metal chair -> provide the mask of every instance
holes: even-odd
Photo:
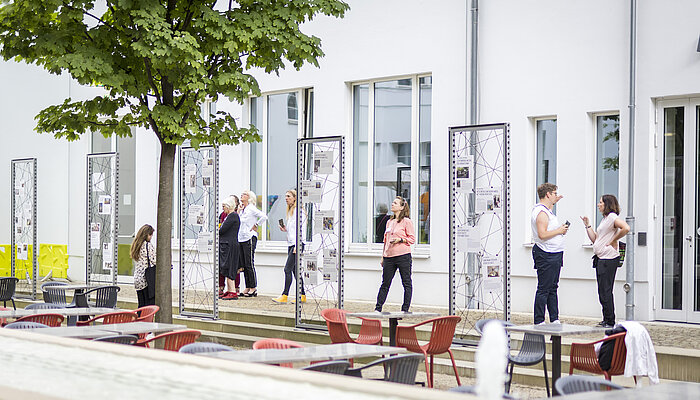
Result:
[[[583,392],[599,391],[618,390],[624,389],[624,387],[604,379],[589,376],[573,375],[564,376],[557,380],[555,387],[560,395],[568,395]]]
[[[424,358],[421,354],[407,354],[405,355],[400,355],[379,359],[360,367],[348,370],[345,375],[358,377],[362,378],[362,370],[380,365],[384,365],[384,381],[413,385],[415,382],[418,367]]]
[[[580,343],[572,343],[570,350],[570,366],[569,375],[573,374],[574,369],[580,370],[595,374],[600,374],[604,375],[606,380],[611,381],[611,376],[624,374],[626,355],[625,337],[626,332],[615,334],[594,342],[582,344]],[[602,370],[598,361],[594,346],[598,343],[602,343],[615,340],[611,364],[609,370]]]
[[[94,339],[92,340],[94,341],[107,342],[121,344],[129,345],[133,345],[137,342],[137,337],[133,335],[115,335],[111,336],[107,336]]]
[[[514,365],[520,365],[524,366],[535,365],[541,361],[543,364],[545,382],[548,398],[550,394],[549,382],[546,365],[546,348],[544,335],[524,333],[523,343],[517,355],[508,354],[508,379],[506,382],[506,393],[509,393],[512,380]],[[475,328],[479,334],[483,334],[483,329],[489,322],[494,321],[498,322],[503,326],[514,326],[510,322],[497,319],[483,319],[476,322]]]
[[[24,308],[27,309],[62,309],[67,308],[59,304],[47,303],[35,303],[28,305]]]
[[[185,345],[179,349],[179,353],[192,354],[211,353],[215,352],[228,351],[233,351],[234,349],[228,346],[222,344],[210,342],[196,342]]]
[[[183,330],[181,331],[170,332],[158,335],[144,342],[145,345],[153,341],[160,340],[164,340],[163,350],[174,351],[179,351],[184,346],[188,344],[193,343],[201,336],[201,332],[197,330]]]
[[[7,308],[7,300],[12,302],[13,309],[17,310],[16,309],[14,298],[15,291],[18,278],[12,277],[0,277],[0,301],[3,301],[3,306]]]
[[[117,295],[120,290],[120,286],[113,285],[111,286],[102,286],[88,290],[81,295],[87,300],[91,294],[95,296],[94,302],[91,305],[88,301],[88,306],[93,307],[116,308],[117,302]]]
[[[447,390],[448,392],[463,393],[476,395],[476,386],[469,385],[466,385],[462,386],[458,386]],[[508,394],[504,393],[501,398],[503,399],[512,400],[516,399],[516,398]]]
[[[277,349],[300,348],[304,346],[294,341],[285,339],[271,338],[257,340],[253,345],[253,349]],[[290,368],[294,367],[292,363],[283,363],[278,366]]]
[[[119,311],[100,315],[90,319],[86,321],[78,321],[76,326],[87,326],[93,324],[97,321],[101,320],[103,325],[124,323],[135,322],[137,317],[135,312],[131,311]]]
[[[60,286],[66,286],[68,283],[60,282],[44,282],[41,286],[43,297],[45,303],[57,304],[67,308],[71,308],[75,307],[75,299],[70,303],[67,302],[65,290]]]
[[[9,329],[22,329],[20,330],[29,329],[44,328],[48,328],[50,327],[46,325],[41,323],[26,321],[16,321],[5,326],[4,328]]]
[[[453,354],[450,348],[452,343],[457,323],[462,319],[458,316],[446,316],[431,319],[414,325],[406,326],[398,326],[396,332],[396,342],[397,346],[406,348],[410,351],[424,354],[426,372],[428,379],[428,387],[433,387],[433,362],[435,354],[441,354],[447,352],[450,356],[458,386],[461,384]],[[428,344],[421,346],[418,342],[416,334],[416,328],[426,324],[432,324],[432,332]],[[430,356],[430,362],[428,362],[428,356]]]
[[[59,314],[46,313],[44,314],[38,314],[22,317],[16,320],[15,322],[34,322],[43,324],[50,327],[60,327],[64,319],[64,316]]]
[[[335,374],[340,375],[344,375],[348,369],[350,365],[349,361],[341,360],[331,361],[313,364],[300,369],[308,371],[314,371]]]

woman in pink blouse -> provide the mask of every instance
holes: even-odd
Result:
[[[377,298],[375,310],[381,312],[393,278],[398,268],[404,290],[403,302],[401,310],[408,313],[412,296],[412,289],[411,270],[412,266],[411,247],[415,242],[414,226],[409,217],[410,209],[407,201],[398,195],[391,204],[392,218],[387,222],[384,234],[384,243],[382,260],[381,264],[383,269],[382,281]]]

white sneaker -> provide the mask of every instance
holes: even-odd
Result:
[[[377,310],[374,310],[373,313],[376,314],[382,314],[382,312]]]
[[[562,323],[558,320],[556,320],[549,323],[553,324],[560,324]]]
[[[547,323],[544,321],[535,325],[538,325],[536,326],[544,325]]]

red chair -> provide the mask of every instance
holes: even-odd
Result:
[[[433,363],[435,354],[449,353],[457,382],[458,386],[461,384],[453,354],[450,348],[454,335],[457,323],[462,319],[458,316],[445,316],[431,319],[411,326],[398,326],[396,333],[396,342],[397,346],[406,348],[410,351],[423,354],[425,358],[426,375],[428,376],[428,387],[433,387]],[[421,346],[418,342],[416,334],[416,327],[427,324],[432,322],[432,330],[429,342],[425,345]],[[428,363],[428,355],[430,355],[430,363]]]
[[[23,321],[28,322],[35,322],[40,323],[46,325],[50,327],[59,327],[64,320],[64,316],[57,314],[45,313],[47,314],[38,314],[22,317],[16,320],[15,322],[19,322]]]
[[[136,322],[153,322],[155,315],[159,310],[159,306],[153,305],[140,307],[134,310],[138,317],[137,316]],[[136,343],[137,346],[143,346],[146,339],[147,333],[142,333],[138,335],[138,339]]]
[[[570,366],[569,375],[573,374],[574,369],[580,370],[595,374],[603,374],[606,380],[611,380],[611,376],[624,374],[626,358],[626,353],[625,338],[626,332],[615,334],[594,342],[582,344],[583,343],[572,343],[570,349]],[[599,364],[597,356],[594,349],[595,344],[609,341],[616,340],[614,347],[610,369],[606,371],[602,370]]]
[[[147,348],[149,343],[158,340],[164,340],[163,350],[172,351],[177,352],[182,347],[188,344],[193,343],[201,336],[201,332],[197,330],[183,330],[181,331],[169,332],[158,335],[150,339],[144,341],[143,343]]]
[[[86,326],[91,325],[95,322],[101,320],[103,325],[110,324],[117,324],[122,323],[135,322],[137,317],[136,313],[132,311],[119,311],[100,315],[86,321],[78,321],[76,326]]]
[[[346,311],[339,309],[325,309],[321,311],[321,316],[325,319],[332,343],[351,343],[377,345],[382,345],[383,334],[380,320],[376,319],[360,318],[362,323],[358,337],[353,340],[350,336],[346,318]]]
[[[6,318],[0,318],[0,327],[3,327],[8,324],[7,323]],[[10,311],[11,309],[3,307],[0,307],[0,311]]]
[[[256,341],[253,345],[253,349],[257,350],[260,349],[281,349],[298,348],[302,348],[303,346],[296,342],[291,340],[274,338],[269,338]],[[277,364],[282,367],[292,368],[294,364],[290,363]]]

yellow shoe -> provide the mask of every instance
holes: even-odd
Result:
[[[306,301],[306,295],[301,295],[301,300],[300,298],[301,303],[306,303],[307,299]]]
[[[287,303],[288,301],[288,296],[286,295],[281,295],[281,296],[277,298],[274,298],[271,300],[277,303]]]

